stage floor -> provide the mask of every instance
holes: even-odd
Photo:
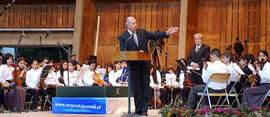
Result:
[[[103,115],[105,114],[54,114],[50,111],[45,111],[35,112],[30,111],[30,112],[14,113],[8,113],[2,114],[1,112],[0,117],[121,117],[121,115],[119,114],[109,114]],[[161,117],[160,113],[159,115],[158,112],[160,110],[148,110],[148,113],[149,117]]]

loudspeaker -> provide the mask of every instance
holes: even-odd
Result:
[[[89,59],[88,64],[90,65],[92,63],[97,63],[97,56],[95,56],[91,55],[90,57],[89,55]]]

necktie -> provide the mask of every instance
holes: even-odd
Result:
[[[196,50],[196,54],[199,50],[199,47],[196,47],[195,52]]]
[[[137,46],[139,46],[138,40],[136,35],[135,37],[135,34],[137,33],[132,34],[133,36],[133,38]]]

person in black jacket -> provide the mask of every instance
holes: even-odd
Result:
[[[249,75],[253,74],[253,72],[248,66],[248,56],[246,55],[242,56],[239,58],[239,65],[244,73],[246,74],[242,76],[241,77],[240,82],[243,86],[243,88],[251,86],[251,83],[247,81]]]
[[[191,77],[191,83],[194,85],[203,84],[203,82],[200,75],[196,74],[199,73],[200,74],[202,73],[203,63],[203,59],[205,59],[205,61],[209,61],[210,54],[209,56],[210,51],[210,47],[202,43],[203,39],[203,35],[200,33],[196,33],[194,36],[195,46],[193,46],[190,50],[189,55],[187,59],[188,60],[188,64],[192,66],[193,67],[192,71],[193,69],[195,72],[192,72]],[[197,72],[198,73],[194,73],[196,72]]]
[[[130,85],[133,93],[135,104],[135,110],[136,110],[135,114],[140,115],[147,116],[147,108],[149,93],[149,81],[151,64],[150,61],[128,61],[128,66]],[[137,51],[141,52],[148,53],[148,40],[155,40],[169,37],[169,35],[174,33],[178,31],[178,27],[170,27],[166,32],[152,33],[149,32],[144,29],[137,29],[136,19],[135,18],[130,16],[126,20],[126,26],[127,30],[118,37],[120,46],[120,51]]]

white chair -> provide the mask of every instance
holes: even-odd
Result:
[[[265,96],[262,102],[259,107],[261,107],[265,101],[268,96],[270,96],[270,88],[269,90]],[[267,108],[268,106],[270,102],[270,101],[269,101],[266,106]]]
[[[202,93],[198,93],[198,95],[202,96],[201,97],[198,104],[196,109],[198,109],[204,96],[207,96],[210,108],[212,108],[212,106],[218,106],[218,104],[220,100],[221,97],[224,96],[225,96],[229,107],[230,105],[227,92],[225,87],[224,92],[225,93],[209,93],[208,87],[208,83],[207,83],[205,88],[203,92]],[[230,78],[230,74],[228,73],[215,73],[211,75],[209,79],[209,81],[211,81],[221,83],[226,83]],[[216,105],[212,105],[211,103],[210,96],[216,97],[220,97]],[[222,106],[224,105],[219,105]]]

